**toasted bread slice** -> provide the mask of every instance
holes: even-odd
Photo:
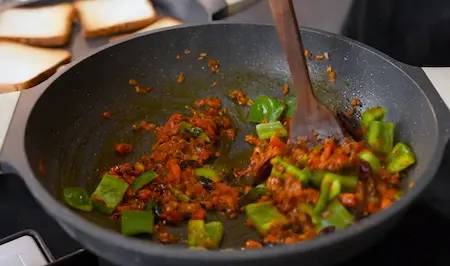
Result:
[[[183,22],[171,17],[159,17],[157,21],[142,29],[130,34],[124,34],[115,36],[111,38],[110,37],[110,42],[125,38],[133,34],[138,33],[145,32],[153,30],[160,29],[168,27],[175,26],[183,24]]]
[[[32,45],[52,47],[65,45],[68,41],[72,30],[72,24],[75,13],[74,5],[67,3],[57,5],[31,8],[18,8],[10,9],[0,13],[0,39],[12,40]]]
[[[40,83],[49,77],[62,65],[70,62],[71,56],[70,52],[63,49],[53,49],[36,47],[9,41],[0,41],[0,92],[8,92],[27,89]]]
[[[133,31],[141,29],[149,25],[157,19],[157,15],[150,1],[146,0],[81,0],[74,3],[82,26],[82,33],[87,38],[92,38],[106,36],[114,34]]]

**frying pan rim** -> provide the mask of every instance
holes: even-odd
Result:
[[[206,251],[192,250],[174,246],[163,246],[156,243],[123,236],[116,232],[99,226],[82,217],[55,199],[41,184],[32,171],[28,155],[26,157],[30,175],[22,175],[34,197],[55,217],[58,222],[63,223],[65,228],[69,225],[74,229],[106,243],[118,243],[123,248],[139,253],[167,259],[214,261],[229,261],[257,259],[263,257],[272,257],[297,253],[303,253],[352,238],[352,237],[370,229],[381,223],[387,222],[388,219],[404,209],[411,204],[432,180],[442,157],[443,150],[438,147],[439,141],[436,141],[433,148],[434,152],[433,157],[440,160],[433,160],[426,166],[426,170],[412,189],[403,197],[387,209],[373,215],[344,230],[338,231],[332,234],[312,239],[298,244],[277,246],[272,248],[257,249],[234,252]],[[220,21],[209,23],[196,23],[166,28],[149,32],[140,33],[122,40],[110,43],[99,48],[87,55],[74,61],[62,70],[51,77],[44,91],[48,89],[55,81],[77,64],[111,47],[142,36],[175,29],[235,25],[265,27],[275,27],[269,23],[237,23]],[[301,27],[301,31],[316,33],[344,41],[379,56],[394,66],[405,75],[421,90],[429,104],[435,120],[438,121],[435,110],[429,101],[428,97],[417,83],[401,68],[396,60],[366,45],[342,36],[319,30]],[[438,125],[436,121],[436,132],[440,134]]]

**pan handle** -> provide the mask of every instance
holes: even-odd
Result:
[[[263,0],[197,0],[199,4],[203,6],[203,7],[209,15],[212,20],[220,20],[233,15],[246,9],[255,4]]]

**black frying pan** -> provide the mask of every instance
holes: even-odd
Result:
[[[396,139],[409,143],[417,155],[417,165],[402,184],[407,191],[406,195],[387,210],[372,216],[345,230],[299,244],[281,246],[260,250],[234,251],[195,251],[178,247],[164,246],[149,241],[123,237],[115,231],[117,224],[100,214],[80,214],[67,208],[61,202],[61,189],[71,185],[84,186],[91,192],[100,178],[97,169],[105,169],[114,164],[138,158],[141,154],[150,150],[152,133],[132,133],[130,125],[143,119],[163,123],[173,112],[183,112],[185,104],[190,104],[198,97],[215,95],[223,97],[231,89],[242,88],[252,97],[260,94],[281,95],[281,85],[290,79],[274,26],[246,24],[212,24],[175,28],[141,35],[103,48],[90,56],[76,62],[55,76],[47,83],[22,95],[1,156],[4,171],[14,171],[22,176],[32,193],[49,213],[58,221],[69,234],[89,249],[112,262],[125,265],[198,265],[206,263],[213,265],[261,265],[282,264],[321,265],[340,262],[369,246],[390,229],[431,180],[439,165],[449,134],[448,109],[420,68],[407,66],[352,40],[327,33],[306,29],[302,31],[305,47],[314,53],[329,52],[332,61],[309,61],[310,71],[320,99],[329,105],[339,102],[342,109],[346,109],[351,98],[356,97],[362,100],[364,108],[380,105],[388,109],[387,119],[397,124]],[[235,142],[222,145],[223,159],[233,166],[241,165],[252,148],[243,142],[243,136],[252,131],[252,126],[239,118],[244,114],[226,99],[225,104],[232,112],[235,124],[241,130]],[[234,221],[227,224],[224,247],[240,247],[251,232],[243,230],[239,222]],[[122,141],[132,142],[137,150],[124,159],[116,157],[113,151],[113,143]],[[221,61],[221,75],[210,75],[205,61],[196,60],[201,52]],[[131,77],[141,84],[154,87],[153,91],[145,95],[137,93],[127,82]],[[325,67],[329,64],[338,72],[336,85],[328,87]],[[191,49],[191,56],[178,61],[175,57],[186,49]],[[184,84],[178,84],[175,77],[182,72],[187,78]],[[112,120],[104,120],[100,114],[105,111],[112,111]],[[410,190],[406,184],[414,180],[415,186]],[[45,167],[46,175],[39,171],[40,165]],[[210,87],[214,80],[219,82],[218,87]]]

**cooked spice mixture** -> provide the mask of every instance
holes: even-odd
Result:
[[[64,198],[69,207],[86,212],[97,211],[116,219],[121,225],[121,234],[129,236],[150,234],[162,244],[184,243],[193,248],[219,249],[224,236],[230,233],[225,230],[223,221],[246,215],[245,225],[259,233],[260,238],[243,240],[241,248],[248,249],[261,248],[278,244],[292,244],[344,229],[365,217],[389,207],[402,195],[399,185],[402,172],[415,163],[415,155],[407,144],[394,141],[395,124],[385,121],[386,109],[379,106],[367,109],[361,116],[361,126],[365,141],[355,141],[349,137],[339,144],[331,138],[320,140],[306,137],[297,141],[288,141],[289,119],[296,105],[295,98],[287,96],[282,100],[263,94],[254,99],[249,99],[242,90],[234,90],[229,95],[237,104],[249,109],[247,120],[255,126],[255,134],[246,136],[245,140],[254,147],[247,168],[232,169],[231,176],[223,170],[211,166],[215,159],[222,155],[217,151],[222,140],[235,140],[236,133],[226,109],[222,108],[221,100],[216,97],[199,99],[184,113],[173,113],[163,126],[142,121],[139,125],[130,125],[130,130],[144,130],[156,135],[156,142],[149,153],[135,162],[129,162],[110,168],[102,177],[96,189],[90,196],[84,188],[69,187],[64,190]],[[119,157],[134,151],[132,145],[125,143],[116,143],[114,149]],[[168,228],[187,224],[188,237],[171,234]],[[225,218],[220,221],[206,218],[209,212],[222,213]],[[238,181],[245,178],[252,181],[253,186],[242,186]],[[207,63],[213,72],[219,69],[216,60]],[[358,99],[352,99],[352,107],[362,106]],[[104,118],[115,118],[104,112]],[[130,80],[131,85],[137,86],[137,82]]]

